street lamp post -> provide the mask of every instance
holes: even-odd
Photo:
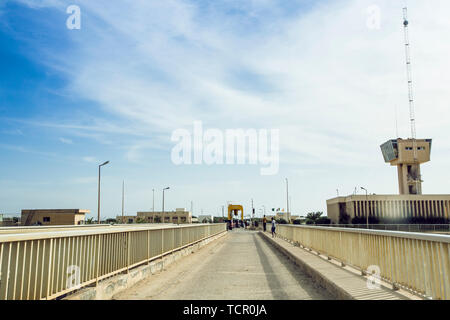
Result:
[[[164,191],[170,189],[170,187],[167,187],[163,189],[163,196],[162,209],[162,213],[164,219]]]
[[[363,187],[360,188],[363,190],[365,190],[366,196],[366,207],[365,205],[366,209],[366,228],[369,229],[369,218],[368,197],[367,189]]]
[[[286,178],[286,191],[287,207],[287,213],[289,213],[289,202],[288,187],[288,178]]]
[[[154,193],[155,189],[152,189],[153,195],[153,199],[152,210],[154,214]]]
[[[98,184],[98,223],[99,225],[101,220],[100,209],[100,189],[101,171],[101,167],[109,163],[109,161],[107,161],[99,165]]]
[[[124,182],[123,180],[122,191],[122,225],[124,222]]]

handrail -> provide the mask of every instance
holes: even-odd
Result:
[[[356,233],[369,234],[374,235],[374,234],[391,236],[396,237],[434,241],[450,243],[450,236],[438,234],[434,234],[415,232],[396,231],[386,230],[363,229],[361,228],[351,228],[331,227],[312,225],[288,225],[289,227],[308,228],[313,228],[321,230],[329,230],[351,232]],[[277,226],[284,226],[286,225],[280,224]]]
[[[285,225],[279,224],[277,234],[283,238],[298,243],[319,253],[339,261],[346,265],[350,265],[364,272],[375,266],[380,270],[379,276],[386,281],[392,283],[393,287],[402,287],[417,294],[435,299],[450,299],[450,236],[433,234],[392,231],[309,226],[291,225]]]
[[[93,283],[122,272],[128,272],[131,268],[141,265],[202,240],[226,231],[226,224],[176,225],[124,225],[79,229],[75,228],[70,229],[12,234],[0,234],[0,300],[16,300],[53,299]]]

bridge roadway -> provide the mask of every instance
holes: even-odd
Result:
[[[290,299],[311,299],[316,300],[333,298],[327,291],[316,285],[310,277],[302,272],[285,256],[264,240],[256,232],[239,229],[235,229],[224,236],[195,252],[168,266],[167,269],[144,280],[114,296],[113,299],[122,300],[132,299],[141,300],[156,300],[160,299],[177,300],[247,299],[275,299],[279,300]]]

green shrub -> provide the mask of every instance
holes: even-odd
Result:
[[[330,219],[327,217],[319,217],[315,222],[315,224],[331,224],[331,219]]]

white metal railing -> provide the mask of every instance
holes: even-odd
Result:
[[[380,269],[380,277],[397,287],[401,287],[421,295],[435,299],[450,299],[450,236],[420,233],[372,230],[358,229],[284,225],[279,224],[277,228],[277,234],[283,238],[298,243],[319,253],[364,271],[375,265]]]
[[[381,230],[400,231],[409,232],[427,232],[448,233],[450,236],[450,224],[369,224],[367,227],[367,224],[316,224],[311,226],[317,226],[330,227],[347,228],[366,229]]]
[[[28,232],[0,234],[0,300],[16,300],[53,299],[116,274],[120,273],[207,238],[226,231],[226,224],[202,224],[198,225],[159,226],[151,225],[134,225],[106,226],[94,228],[73,228],[47,229],[40,232]]]

